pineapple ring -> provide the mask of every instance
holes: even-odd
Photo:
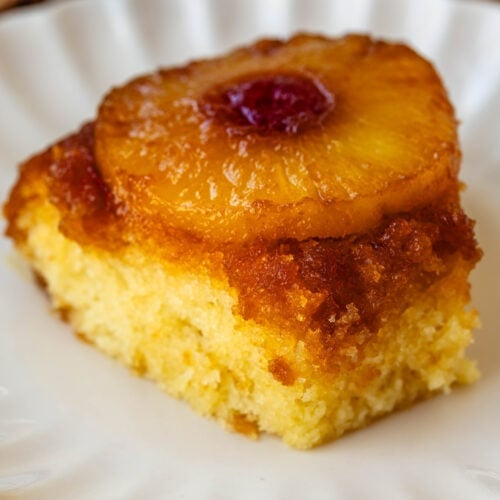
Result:
[[[255,239],[338,237],[368,229],[387,214],[408,211],[434,200],[456,182],[460,158],[454,113],[441,82],[431,64],[403,45],[391,44],[353,35],[338,39],[300,35],[285,41],[265,40],[216,59],[194,62],[184,67],[165,70],[139,78],[110,92],[100,107],[96,125],[96,158],[105,180],[132,213],[158,217],[167,228],[180,229],[210,242],[240,242]],[[292,102],[290,112],[296,126],[283,125],[288,113],[280,104],[266,103],[277,117],[242,118],[239,107],[220,112],[216,104],[235,97],[230,92],[247,82],[263,87],[274,78],[299,86],[299,97]],[[308,112],[308,101],[316,107]]]

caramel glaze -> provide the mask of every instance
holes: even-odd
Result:
[[[238,312],[247,320],[251,319],[261,324],[278,326],[284,335],[291,334],[304,341],[323,368],[331,368],[349,356],[349,347],[354,345],[357,355],[362,347],[393,314],[407,306],[412,294],[426,289],[448,273],[459,257],[470,270],[482,255],[474,237],[472,221],[464,214],[459,205],[458,186],[445,197],[416,211],[388,217],[371,231],[342,238],[266,241],[225,245],[208,244],[181,233],[169,233],[168,229],[136,219],[115,199],[102,179],[94,159],[93,148],[93,124],[87,124],[77,133],[61,141],[45,152],[32,158],[21,167],[21,175],[4,210],[8,220],[7,235],[19,242],[26,236],[17,224],[17,217],[34,196],[26,186],[42,178],[49,200],[60,211],[60,232],[84,246],[91,246],[107,251],[117,251],[132,239],[149,242],[159,248],[174,247],[180,263],[209,262],[211,271],[224,275],[238,294]],[[284,358],[279,357],[270,362],[269,369],[277,379],[285,385],[293,384],[295,374]]]
[[[293,240],[253,244],[227,253],[225,264],[230,283],[238,290],[240,312],[247,319],[253,319],[260,323],[279,324],[283,330],[297,332],[316,353],[315,359],[331,367],[352,354],[354,364],[362,347],[393,315],[409,306],[412,298],[448,274],[458,258],[464,259],[468,271],[480,259],[481,253],[474,238],[473,223],[460,208],[457,195],[450,194],[448,199],[411,213],[388,217],[379,226],[368,232],[343,238],[312,239],[304,241]],[[290,380],[290,376],[281,363],[275,366],[276,378]],[[356,351],[348,351],[351,345]],[[338,356],[340,349],[344,355]]]
[[[49,190],[49,199],[59,210],[63,216],[61,220],[59,230],[68,237],[84,243],[99,240],[105,241],[107,245],[115,248],[119,243],[116,226],[120,219],[121,207],[112,195],[110,190],[102,178],[96,164],[94,156],[94,123],[88,123],[83,126],[80,132],[62,140],[51,149],[52,159],[46,179]],[[109,228],[113,228],[110,233]]]
[[[21,212],[23,206],[36,195],[28,191],[41,180],[43,190],[47,190],[48,200],[57,207],[60,214],[59,230],[66,236],[83,245],[94,244],[115,250],[123,242],[121,238],[123,207],[114,197],[102,178],[95,162],[94,153],[94,122],[84,124],[80,131],[65,138],[43,152],[31,158],[21,166],[19,179],[12,192],[4,210],[9,223],[5,234],[17,241],[25,239],[25,232],[18,227],[16,215]]]

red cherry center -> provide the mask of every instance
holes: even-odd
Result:
[[[301,75],[280,74],[267,76],[258,76],[231,84],[208,96],[202,106],[202,110],[208,115],[222,120],[230,130],[252,127],[262,133],[269,131],[277,131],[289,134],[295,134],[306,128],[319,125],[334,105],[334,97],[326,89],[313,79]]]

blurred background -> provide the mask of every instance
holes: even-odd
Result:
[[[2,11],[15,7],[19,7],[35,3],[38,3],[42,0],[35,0],[31,1],[27,0],[22,1],[18,0],[0,0],[0,11]]]
[[[52,0],[0,0],[0,13],[10,9],[24,7],[29,5],[47,2]],[[500,0],[490,0],[489,1],[498,2],[500,5]],[[488,0],[480,0],[483,1],[488,1]],[[64,0],[67,1],[72,1],[70,0]],[[60,1],[62,0],[57,0]]]

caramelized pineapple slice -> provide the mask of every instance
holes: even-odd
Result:
[[[286,42],[265,40],[217,59],[202,61],[142,77],[112,91],[102,103],[96,125],[96,156],[103,175],[113,190],[132,212],[158,216],[167,227],[178,228],[212,242],[244,241],[256,238],[284,238],[337,237],[367,229],[387,214],[413,209],[434,199],[455,183],[460,159],[454,114],[441,81],[431,65],[406,46],[375,41],[366,36],[348,36],[335,40],[301,34]]]

